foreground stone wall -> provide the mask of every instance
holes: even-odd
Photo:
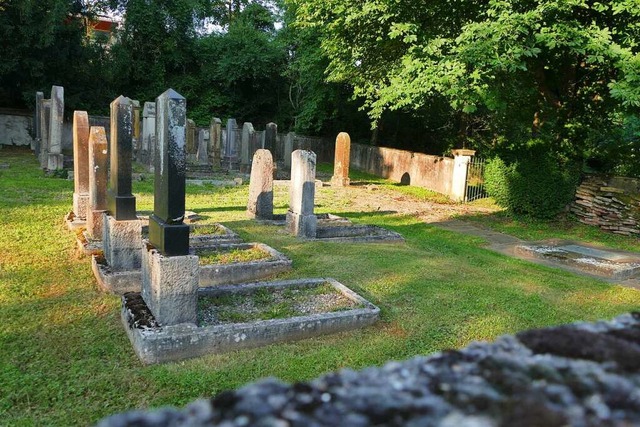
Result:
[[[569,210],[577,216],[579,221],[585,224],[597,226],[606,231],[624,235],[640,235],[640,180],[631,178],[610,176],[589,175],[585,178],[576,191],[576,197]]]
[[[451,187],[454,167],[454,159],[413,152],[381,147],[370,146],[358,144],[351,144],[351,167],[378,176],[398,182],[426,188],[449,196],[453,192]]]
[[[447,351],[402,362],[391,362],[381,368],[370,368],[357,372],[346,370],[326,375],[308,383],[287,384],[271,379],[222,393],[210,400],[200,400],[181,410],[168,408],[150,412],[131,412],[106,418],[99,423],[99,427],[148,426],[368,426],[475,426],[479,427],[506,426],[623,426],[640,425],[640,312],[607,322],[583,323],[530,331],[499,338],[493,343],[475,343],[459,351]]]

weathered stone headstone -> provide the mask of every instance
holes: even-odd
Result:
[[[220,118],[213,117],[210,124],[210,140],[209,154],[213,168],[219,168],[221,159],[222,133],[222,126]]]
[[[73,205],[73,212],[76,218],[82,220],[86,220],[89,200],[89,125],[89,118],[86,111],[75,111],[73,118],[73,145],[74,167],[74,182]]]
[[[198,142],[197,157],[197,161],[199,165],[208,165],[209,161],[208,149],[210,136],[209,130],[204,129],[200,129],[198,133]]]
[[[232,119],[228,119],[226,129],[226,139],[224,143],[224,155],[223,160],[225,169],[229,170],[233,170],[237,167],[238,161],[238,149],[237,136],[238,128],[237,123],[235,119],[231,118]]]
[[[63,168],[64,158],[62,154],[62,140],[63,130],[64,108],[64,88],[60,86],[52,86],[51,97],[50,123],[47,164],[47,170],[52,171]]]
[[[144,164],[148,165],[152,170],[153,166],[155,153],[155,145],[156,136],[155,138],[156,126],[156,107],[155,102],[145,102],[143,110],[142,137],[141,149],[139,155],[139,161]]]
[[[290,132],[286,134],[284,144],[284,165],[285,169],[290,170],[291,168],[291,155],[293,151],[294,144],[295,134],[294,132]]]
[[[336,138],[334,168],[334,173],[331,180],[331,184],[334,186],[338,186],[342,187],[350,185],[349,173],[350,157],[350,136],[345,132],[340,132]]]
[[[277,131],[277,125],[274,123],[268,123],[266,126],[264,144],[263,149],[267,149],[271,152],[274,159],[274,163],[276,163],[278,159],[275,153],[276,149]]]
[[[197,129],[194,121],[188,118],[186,128],[186,149],[187,159],[190,163],[194,163],[196,159],[197,145],[196,146],[197,137],[196,135]]]
[[[290,205],[287,215],[287,226],[291,234],[298,237],[309,238],[316,238],[317,219],[314,213],[315,191],[316,161],[316,156],[314,152],[303,150],[295,150],[292,154],[291,181],[290,186]]]
[[[95,240],[100,240],[103,236],[103,215],[107,208],[106,194],[108,175],[108,144],[104,127],[91,127],[89,135],[88,171],[89,173],[89,207],[87,212],[86,229],[89,237]]]
[[[33,142],[32,149],[38,157],[39,155],[42,135],[41,132],[41,115],[42,101],[44,98],[43,92],[36,92],[36,100],[35,107],[33,135],[34,139]]]
[[[251,149],[251,144],[252,138],[255,133],[253,125],[249,122],[245,122],[243,125],[242,132],[241,147],[240,152],[241,156],[240,165],[240,171],[243,173],[248,173],[251,168],[251,162],[250,162],[252,154]]]
[[[133,112],[133,125],[132,142],[134,159],[137,159],[141,150],[140,131],[140,110],[141,108],[139,100],[131,100],[132,104]]]
[[[271,153],[267,150],[258,148],[253,157],[249,189],[249,197],[247,209],[247,215],[251,218],[264,219],[269,220],[273,218],[273,161]]]
[[[197,294],[199,282],[199,271],[198,256],[189,255],[189,226],[183,223],[185,212],[186,141],[186,99],[170,88],[156,99],[158,148],[155,169],[154,213],[149,220],[149,245],[143,244],[142,283],[142,297],[158,322],[162,325],[170,325],[188,322],[194,324],[197,320]]]
[[[40,114],[41,118],[40,122],[41,134],[41,142],[39,154],[40,165],[42,169],[47,169],[48,164],[49,146],[50,125],[51,113],[51,99],[43,99],[41,103],[41,107]]]
[[[103,240],[104,254],[110,268],[114,271],[121,271],[139,269],[141,261],[141,224],[136,215],[136,200],[132,194],[131,171],[132,156],[133,112],[131,100],[121,96],[111,103],[111,124],[109,152],[110,156],[110,171],[109,188],[107,192],[107,201],[108,211],[103,218],[104,223]]]
[[[184,223],[185,201],[186,155],[185,149],[186,115],[186,100],[174,90],[170,89],[156,99],[157,110],[156,133],[158,140],[158,150],[155,162],[154,205],[154,212],[149,221],[149,240],[163,255],[187,255],[189,248],[189,226]]]

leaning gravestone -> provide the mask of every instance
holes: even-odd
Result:
[[[258,149],[253,157],[249,189],[249,197],[247,209],[247,215],[251,218],[270,220],[273,218],[273,161],[271,153],[267,150],[263,149]]]
[[[106,192],[108,176],[108,146],[105,129],[102,127],[91,127],[89,137],[89,152],[88,154],[89,166],[88,170],[89,174],[88,186],[89,196],[89,207],[87,213],[86,230],[89,238],[93,240],[101,240],[103,235],[103,215],[107,210]]]
[[[73,145],[74,167],[74,182],[73,205],[73,212],[76,218],[83,221],[86,220],[89,200],[89,128],[89,118],[86,111],[75,111],[73,118]]]
[[[189,226],[184,224],[185,202],[186,153],[185,149],[186,99],[170,88],[156,99],[158,148],[155,165],[154,211],[149,220],[149,240],[142,245],[142,297],[157,321],[164,326],[188,322],[196,324],[197,294],[199,283],[199,265],[197,256],[189,255]]]
[[[132,126],[133,112],[131,99],[121,96],[111,103],[110,178],[107,193],[107,201],[108,211],[105,215],[103,221],[104,231],[103,236],[104,254],[109,267],[114,271],[121,271],[132,270],[140,268],[141,259],[140,242],[142,229],[141,223],[136,214],[136,200],[132,193]]]
[[[253,125],[249,122],[244,122],[242,130],[241,147],[240,151],[241,155],[240,166],[240,171],[243,173],[248,173],[251,169],[251,164],[250,162],[252,154],[251,151],[251,146],[252,138],[255,133]]]
[[[334,173],[331,180],[331,184],[334,186],[341,186],[339,187],[349,186],[350,181],[349,177],[350,155],[350,136],[345,132],[340,132],[336,139],[335,154],[334,169]]]
[[[63,116],[64,118],[64,88],[60,86],[52,86],[51,99],[49,140],[47,162],[47,170],[53,171],[64,168],[64,158],[62,154]]]
[[[307,238],[316,238],[317,218],[314,213],[315,186],[316,164],[316,156],[314,152],[303,150],[297,150],[292,153],[291,179],[290,188],[290,207],[287,213],[287,227],[292,234],[298,237]]]

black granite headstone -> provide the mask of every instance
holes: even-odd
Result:
[[[186,99],[170,88],[156,99],[156,129],[157,145],[155,153],[154,213],[150,216],[149,227],[149,242],[159,250],[165,256],[188,255],[189,251],[189,226],[183,223],[185,212],[186,139]]]
[[[107,192],[108,211],[115,220],[136,220],[136,200],[132,193],[132,162],[133,110],[131,100],[121,95],[110,104],[111,135],[109,148],[110,152],[110,186]]]

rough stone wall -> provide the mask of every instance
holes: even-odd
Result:
[[[588,175],[577,189],[575,199],[569,210],[576,215],[579,221],[585,224],[597,226],[606,231],[624,235],[640,235],[640,180],[631,178],[610,176]]]
[[[20,146],[31,145],[32,141],[31,133],[32,131],[33,116],[27,111],[4,111],[0,113],[0,145],[13,145]]]
[[[289,385],[270,378],[234,391],[226,391],[210,400],[199,400],[182,410],[167,408],[150,412],[130,412],[103,419],[98,427],[150,426],[401,426],[482,427],[515,426],[623,426],[640,425],[640,312],[607,322],[583,323],[522,332],[514,336],[502,336],[492,343],[475,343],[459,351],[447,351],[402,362],[391,362],[381,368],[369,368],[358,372],[346,370],[326,375],[310,382]]]

